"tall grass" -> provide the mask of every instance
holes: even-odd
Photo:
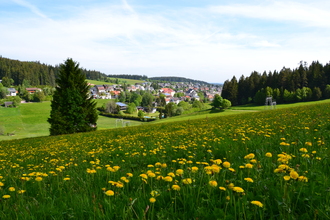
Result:
[[[0,142],[1,177],[0,206],[0,219],[191,219],[329,219],[330,212],[329,177],[329,156],[330,104],[319,104],[278,110],[185,121],[107,130],[80,134],[16,140]]]

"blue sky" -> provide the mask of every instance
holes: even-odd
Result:
[[[310,63],[317,60],[324,64],[329,63],[330,33],[330,2],[322,0],[307,1],[265,0],[224,1],[206,0],[152,0],[49,0],[0,0],[0,56],[25,61],[37,61],[52,65],[60,64],[69,57],[80,63],[81,67],[100,71],[107,74],[135,74],[151,76],[179,76],[211,82],[222,82],[235,76],[238,78],[242,75],[248,76],[253,70],[258,72],[279,70],[285,67],[296,68],[301,60]]]

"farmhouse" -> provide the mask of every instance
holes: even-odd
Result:
[[[43,91],[39,88],[26,88],[26,90],[31,94],[33,94],[37,91],[41,91],[39,92]]]
[[[16,96],[17,92],[15,88],[8,88],[9,93],[8,96]]]

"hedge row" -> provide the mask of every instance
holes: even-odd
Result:
[[[114,114],[110,113],[106,113],[102,112],[101,114],[100,112],[100,115],[108,117],[119,118],[130,120],[144,121],[145,122],[155,121],[158,118],[142,118],[134,116],[128,115]]]

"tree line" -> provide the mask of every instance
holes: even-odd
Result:
[[[33,62],[27,61],[22,61],[9,59],[4,57],[0,56],[0,79],[7,79],[12,80],[11,85],[22,85],[24,80],[29,82],[29,84],[36,86],[43,85],[47,85],[55,87],[55,81],[59,74],[59,69],[60,69],[59,65],[52,66],[52,65],[43,64],[38,61]],[[88,70],[81,68],[82,73],[86,76],[87,79],[96,80],[107,78],[106,74],[93,70]]]
[[[260,105],[265,104],[266,97],[271,96],[275,99],[277,103],[293,103],[293,102],[317,100],[330,98],[330,63],[323,65],[317,61],[314,61],[308,66],[306,62],[301,61],[298,68],[292,69],[283,67],[280,71],[266,72],[265,70],[262,74],[254,71],[247,78],[243,75],[237,80],[235,76],[230,80],[225,80],[222,91],[222,97],[231,101],[232,105],[242,105],[252,103]]]

